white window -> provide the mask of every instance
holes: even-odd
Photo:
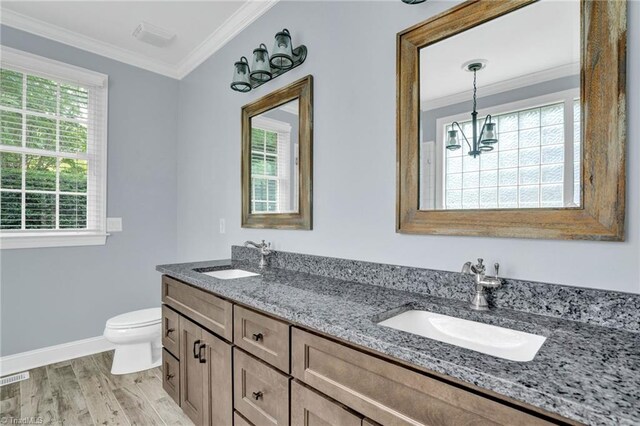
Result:
[[[477,158],[468,155],[469,148],[461,138],[462,148],[454,151],[443,149],[444,165],[442,172],[444,188],[436,193],[440,207],[446,209],[537,208],[564,207],[580,207],[580,106],[578,89],[563,92],[493,108],[489,111],[482,111],[478,116],[483,117],[489,112],[497,123],[498,139],[493,151],[483,153]],[[464,121],[469,115],[438,119],[438,146],[444,146],[443,136],[451,128],[452,121],[459,121],[465,135],[472,135],[471,121]]]
[[[106,169],[107,76],[80,68],[1,46],[0,79],[0,248],[17,248],[104,244],[106,237]]]
[[[291,124],[261,116],[252,118],[251,155],[252,172],[251,207],[252,213],[278,213],[292,211],[291,203],[298,198],[290,196],[292,188],[290,164],[291,166]]]

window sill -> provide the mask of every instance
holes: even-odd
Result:
[[[0,234],[0,250],[9,249],[43,248],[52,247],[89,246],[96,245],[105,245],[108,234],[104,233],[81,233],[67,232],[65,233],[44,233]]]

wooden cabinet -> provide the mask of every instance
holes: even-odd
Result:
[[[163,275],[162,282],[162,302],[166,304],[183,315],[195,321],[214,333],[229,341],[233,340],[232,319],[233,316],[231,303],[212,294],[195,288]]]
[[[529,425],[550,424],[543,420],[476,394],[421,374],[299,329],[293,328],[292,333],[292,372],[294,377],[371,419],[384,425]]]
[[[179,327],[179,314],[166,305],[162,305],[162,343],[163,347],[176,357],[179,357],[179,347],[180,349],[179,338],[180,334]]]
[[[289,390],[290,378],[271,367],[234,347],[234,408],[256,426],[285,426],[289,424]]]
[[[253,426],[250,422],[243,417],[237,412],[234,412],[234,426]]]
[[[176,403],[180,405],[180,391],[179,393],[180,380],[179,361],[170,353],[165,349],[162,350],[163,388]]]
[[[236,305],[234,305],[234,343],[238,346],[283,371],[287,373],[290,371],[290,325],[282,321],[276,320],[264,315]]]
[[[232,424],[232,373],[231,346],[188,319],[181,316],[179,321],[180,329],[180,404],[185,414],[197,425],[223,426]]]
[[[287,426],[324,426],[467,425],[543,425],[573,422],[539,410],[522,408],[507,402],[503,403],[493,395],[486,395],[480,390],[472,389],[399,365],[393,361],[350,347],[231,302],[168,277],[162,278],[163,321],[163,387],[197,426]]]
[[[362,426],[362,418],[356,415],[352,412],[338,403],[331,401],[319,393],[296,382],[292,382],[291,389],[291,426],[328,426],[332,425],[349,426]]]

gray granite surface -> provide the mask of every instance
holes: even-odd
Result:
[[[277,316],[296,324],[328,334],[352,343],[498,393],[584,423],[598,425],[640,425],[640,333],[498,307],[489,312],[471,312],[461,297],[439,297],[441,293],[433,295],[411,291],[410,285],[374,285],[322,275],[271,267],[263,271],[256,268],[258,262],[242,260],[222,260],[157,266],[158,271],[210,292]],[[377,321],[388,317],[390,311],[401,312],[407,309],[421,309],[543,335],[547,338],[534,360],[529,362],[510,361],[377,325]],[[220,280],[197,272],[230,267],[260,272],[259,276],[228,280]],[[372,280],[386,273],[382,267],[371,273]],[[309,270],[319,272],[311,264]]]
[[[489,301],[493,307],[501,307],[526,312],[637,332],[640,332],[640,294],[634,294],[511,279],[506,278],[500,290],[488,290]],[[472,276],[454,272],[418,268],[295,253],[275,251],[269,258],[270,266],[349,281],[380,286],[433,296],[468,301],[474,282]],[[232,259],[258,262],[259,254],[256,249],[232,245]],[[489,274],[493,273],[492,266],[487,268]]]

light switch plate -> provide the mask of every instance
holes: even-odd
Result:
[[[122,218],[118,217],[115,217],[111,218],[107,218],[107,232],[121,232],[123,228],[122,225]]]
[[[226,230],[226,222],[224,218],[221,218],[219,221],[219,230],[220,234],[225,234]]]

